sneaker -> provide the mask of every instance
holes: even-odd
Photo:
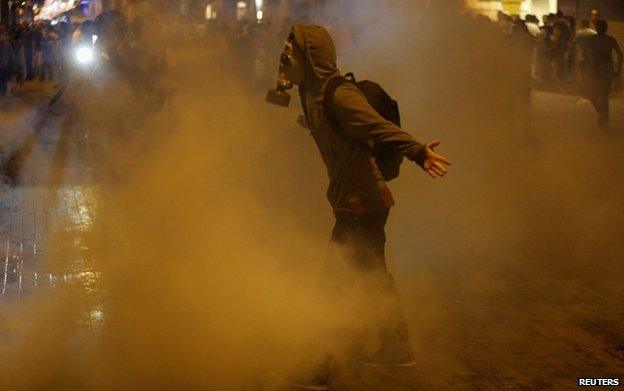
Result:
[[[416,365],[416,361],[412,352],[397,353],[396,351],[391,351],[388,349],[383,348],[375,353],[360,360],[363,365],[378,367],[412,367]]]

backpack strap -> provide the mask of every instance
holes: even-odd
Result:
[[[306,99],[306,91],[304,86],[300,85],[298,89],[301,103],[305,119],[308,126],[309,128],[309,122],[307,106]]]
[[[325,88],[323,100],[323,107],[325,119],[328,121],[333,131],[343,137],[348,137],[337,119],[333,99],[336,91],[342,84],[349,83],[359,89],[357,82],[353,73],[348,73],[343,76],[336,76],[329,80]],[[353,141],[363,145],[365,148],[370,148],[369,144],[352,139]]]

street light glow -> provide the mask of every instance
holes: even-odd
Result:
[[[94,58],[94,54],[93,49],[89,47],[83,46],[84,47],[79,47],[76,51],[76,57],[77,61],[81,64],[87,64],[92,62]]]

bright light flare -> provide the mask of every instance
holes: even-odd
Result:
[[[89,47],[84,46],[82,47],[77,48],[75,53],[76,59],[80,64],[87,64],[92,63],[95,57],[94,51],[93,49]]]

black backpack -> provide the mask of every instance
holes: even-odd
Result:
[[[323,104],[326,117],[336,132],[340,133],[344,132],[335,117],[335,110],[333,106],[333,97],[337,88],[345,83],[350,83],[356,86],[364,95],[371,106],[385,119],[392,122],[400,127],[401,123],[398,103],[390,97],[382,87],[378,84],[369,80],[357,81],[352,73],[347,73],[344,77],[340,76],[335,77],[329,81],[326,87]],[[391,146],[383,146],[373,142],[372,146],[367,144],[367,147],[371,148],[372,154],[379,169],[385,181],[389,181],[399,176],[400,166],[403,161],[403,157],[397,149]]]

